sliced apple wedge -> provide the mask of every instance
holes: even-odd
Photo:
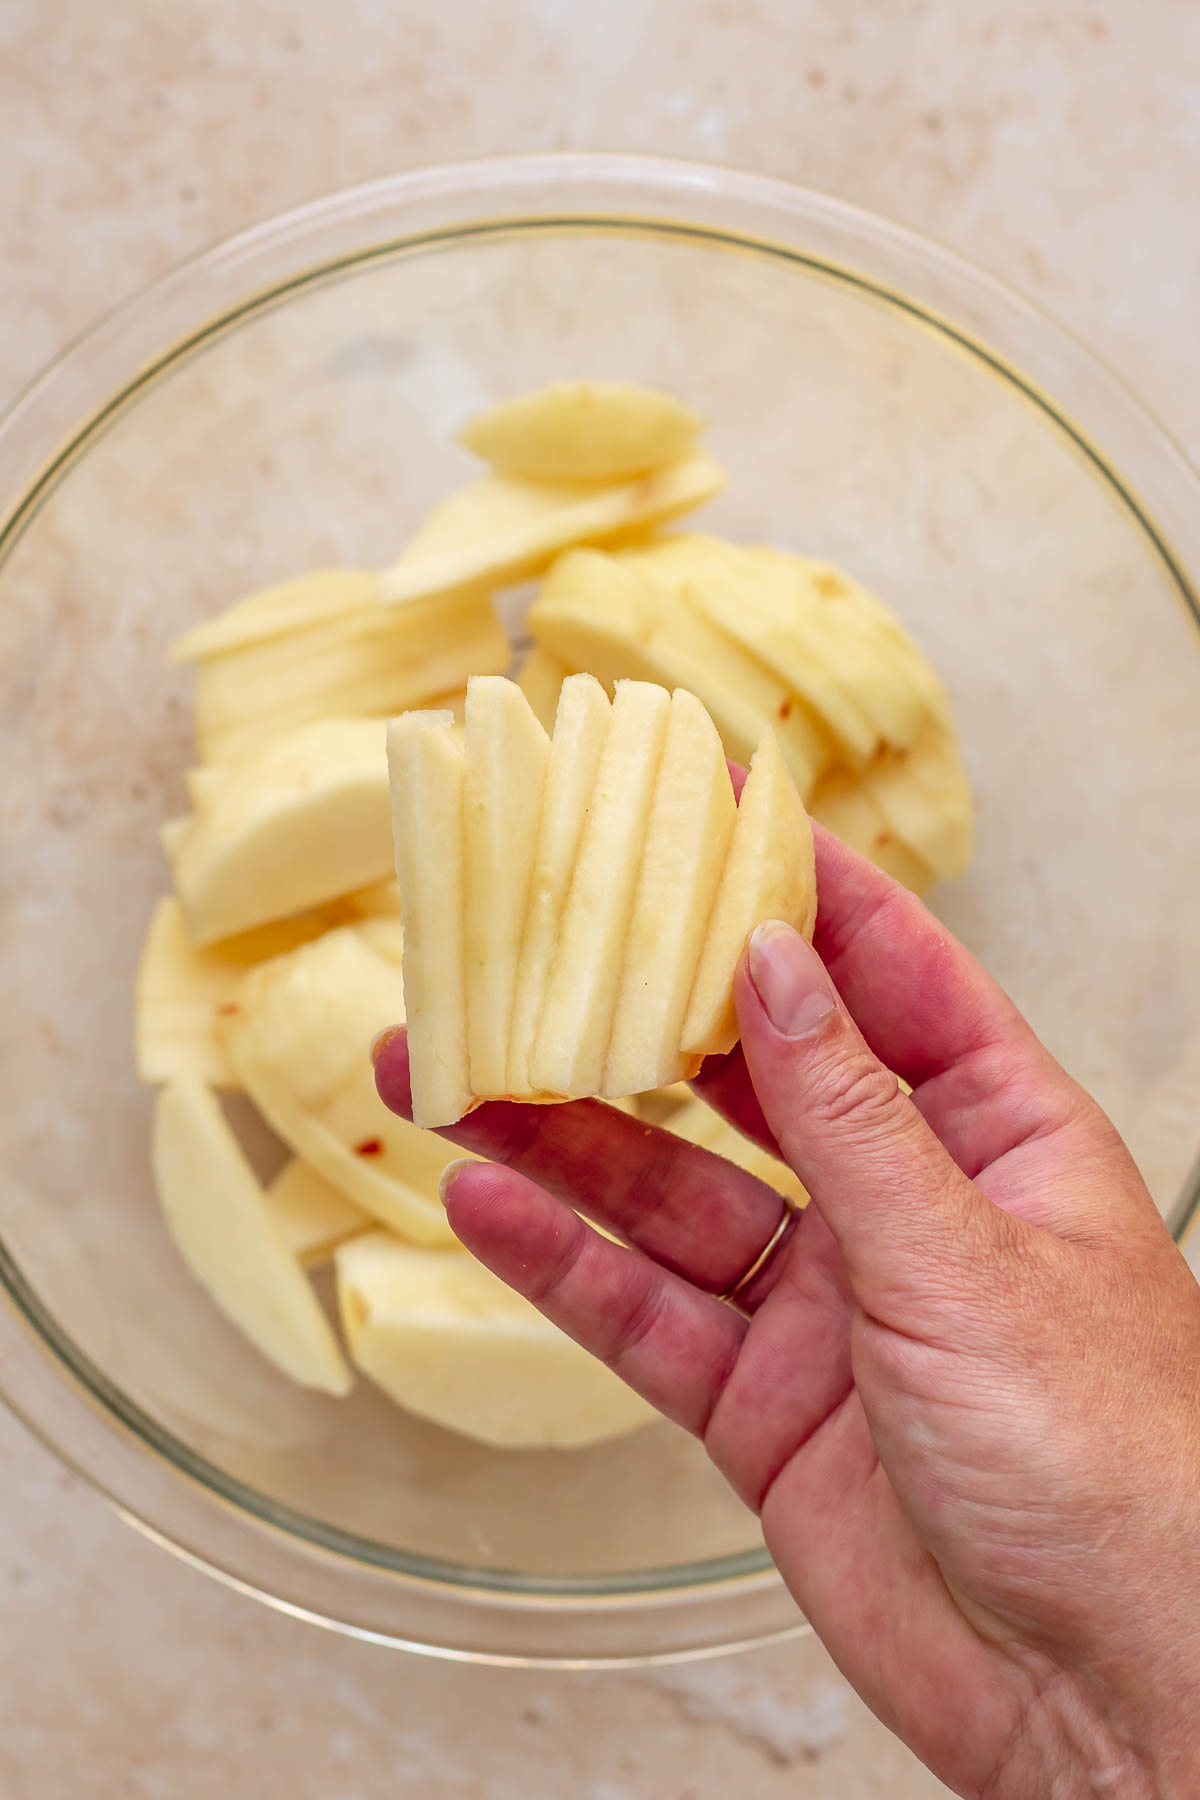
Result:
[[[170,662],[196,661],[332,619],[379,602],[379,576],[377,571],[335,569],[314,571],[247,596],[184,634],[170,647]]]
[[[663,688],[629,680],[617,684],[609,728],[581,838],[547,982],[543,1010],[529,1060],[530,1083],[535,1090],[564,1098],[599,1093],[643,847],[670,714],[670,697]]]
[[[409,1043],[414,1123],[423,1126],[444,1126],[460,1118],[471,1103],[463,954],[464,914],[464,751],[454,734],[451,713],[410,712],[391,722],[388,731],[394,849],[406,929],[404,981]]]
[[[378,918],[334,931],[248,971],[235,1000],[220,1016],[219,1027],[233,1073],[279,1137],[329,1184],[385,1225],[421,1243],[442,1244],[454,1241],[437,1194],[438,1176],[455,1153],[447,1143],[392,1114],[377,1097],[368,1045],[380,1028],[404,1021],[403,978],[400,965],[400,929],[397,921]]]
[[[193,1274],[225,1314],[276,1367],[298,1383],[337,1395],[348,1393],[353,1381],[327,1320],[299,1262],[278,1231],[261,1185],[247,1162],[211,1088],[189,1080],[163,1087],[156,1103],[152,1149],[154,1175],[170,1233]]]
[[[238,1083],[224,1050],[218,1027],[222,1008],[233,1001],[247,969],[256,963],[284,953],[336,926],[396,909],[394,881],[339,900],[296,918],[278,921],[210,947],[198,947],[189,934],[178,898],[164,896],[156,905],[139,960],[134,996],[135,1060],[140,1079],[152,1086],[188,1076],[219,1088],[236,1088]]]
[[[235,761],[269,744],[278,736],[316,719],[383,717],[464,686],[470,674],[503,672],[512,658],[507,639],[487,593],[471,591],[402,608],[386,607],[375,598],[260,641],[249,642],[200,658],[196,674],[195,721],[200,755],[205,762]]]
[[[553,732],[559,696],[563,682],[571,671],[540,647],[535,646],[526,656],[516,676],[516,680],[535,715],[549,734]]]
[[[545,780],[515,986],[507,1072],[507,1089],[513,1096],[528,1096],[532,1090],[529,1061],[545,997],[545,990],[580,841],[610,724],[611,708],[603,689],[591,675],[574,675],[563,681]]]
[[[770,918],[782,919],[811,939],[816,916],[816,887],[811,824],[771,729],[767,728],[754,755],[740,801],[729,852],[714,905],[681,1035],[681,1050],[701,1055],[727,1052],[736,1043],[738,1034],[732,983],[739,960],[754,926]]]
[[[339,1305],[347,1346],[356,1365],[403,1408],[427,1420],[500,1449],[576,1448],[621,1435],[657,1418],[655,1411],[614,1375],[464,1251],[419,1251],[377,1232],[344,1245],[336,1256]]]
[[[351,1238],[376,1227],[378,1222],[297,1157],[285,1164],[266,1190],[266,1203],[277,1232],[305,1268],[315,1268],[330,1260],[335,1249]]]
[[[825,775],[808,802],[809,814],[832,833],[918,895],[925,895],[934,880],[933,871],[901,842],[895,829],[872,796],[863,786],[860,773],[838,770]]]
[[[681,689],[675,692],[644,843],[601,1088],[605,1095],[621,1095],[669,1085],[693,1071],[680,1050],[680,1035],[736,817],[737,808],[721,741],[707,711],[693,695]]]
[[[499,677],[477,677],[468,682],[464,748],[464,933],[465,989],[470,1088],[477,1097],[501,1097],[507,1092],[507,1064],[518,962],[529,897],[535,844],[551,742],[517,684]]]
[[[931,722],[909,750],[890,753],[878,758],[861,773],[862,787],[893,827],[899,840],[938,877],[949,878],[963,873],[970,860],[972,845],[972,804],[970,790],[951,729],[946,724]]]
[[[382,577],[382,595],[386,602],[407,602],[445,595],[483,583],[495,586],[537,574],[562,550],[576,544],[600,541],[629,530],[675,517],[703,503],[722,488],[725,478],[715,461],[699,452],[684,461],[630,481],[608,484],[523,481],[501,476],[487,476],[441,502],[409,543],[400,558]]]
[[[175,881],[194,942],[203,945],[281,917],[296,914],[343,893],[383,879],[391,868],[392,858],[385,724],[380,719],[317,720],[276,740],[268,749],[233,766],[215,788],[204,793],[202,808],[170,854]]]
[[[773,722],[800,790],[807,793],[830,758],[828,741],[789,688],[760,661],[711,624],[686,598],[684,584],[656,573],[651,549],[610,554],[577,550],[558,560],[548,575],[529,613],[529,629],[539,645],[568,666],[591,671],[610,688],[620,679],[629,678],[689,689],[709,710],[730,757],[746,764],[756,747],[764,722]]]
[[[472,417],[459,431],[460,442],[502,475],[538,481],[609,482],[631,478],[679,461],[693,451],[704,421],[670,394],[626,381],[562,381],[498,404]]]

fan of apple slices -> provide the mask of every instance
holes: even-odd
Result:
[[[415,1123],[429,1128],[450,1125],[481,1099],[550,1100],[635,1094],[689,1078],[705,1054],[728,1050],[737,1039],[732,994],[735,966],[751,931],[763,919],[781,916],[811,937],[816,909],[811,826],[770,726],[764,727],[738,807],[718,731],[694,694],[637,681],[618,681],[612,703],[594,677],[582,673],[563,682],[551,739],[516,683],[482,676],[469,681],[462,739],[447,712],[410,712],[390,724],[388,744],[398,881],[406,927],[404,978]]]

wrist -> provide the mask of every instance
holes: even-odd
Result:
[[[1035,1698],[979,1800],[1026,1800],[1035,1793],[1042,1800],[1192,1800],[1200,1791],[1200,1732],[1196,1715],[1198,1697],[1182,1686],[1174,1695],[1158,1694],[1134,1707],[1105,1694],[1089,1693],[1078,1678],[1058,1670],[1039,1684]]]

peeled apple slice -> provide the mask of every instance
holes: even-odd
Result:
[[[546,578],[529,614],[529,628],[538,645],[569,667],[589,670],[609,687],[625,677],[689,689],[702,701],[717,727],[729,756],[745,765],[753,753],[765,722],[773,722],[798,785],[806,794],[829,759],[829,745],[790,690],[756,658],[726,636],[688,602],[681,585],[655,576],[650,550],[614,554],[581,549],[559,559]]]
[[[404,975],[414,1123],[425,1127],[444,1126],[460,1118],[471,1103],[463,950],[464,916],[464,751],[453,730],[453,716],[447,712],[409,712],[389,724],[387,742],[391,784],[394,848],[406,928]]]
[[[890,753],[879,758],[861,773],[862,787],[889,822],[903,845],[939,877],[949,878],[962,874],[969,864],[972,847],[972,803],[969,785],[950,729],[941,723],[930,723],[910,750]]]
[[[633,480],[608,485],[518,480],[502,476],[487,476],[443,500],[408,544],[398,562],[382,575],[382,598],[393,603],[443,596],[483,582],[494,586],[536,574],[559,552],[572,545],[597,541],[681,514],[703,503],[722,488],[725,478],[717,463],[702,452],[683,461]]]
[[[679,688],[672,697],[670,718],[646,833],[601,1089],[604,1094],[622,1095],[668,1085],[689,1073],[689,1060],[680,1054],[680,1034],[737,813],[737,808],[721,741],[707,712],[693,695]]]
[[[464,748],[464,931],[465,991],[470,1087],[476,1096],[500,1097],[507,1092],[507,1063],[516,981],[550,741],[517,684],[499,677],[478,677],[468,682]]]
[[[335,1257],[342,1326],[353,1362],[399,1405],[425,1419],[499,1449],[577,1448],[626,1433],[656,1418],[655,1410],[466,1252],[417,1250],[377,1232],[343,1246]]]
[[[245,1158],[212,1090],[192,1080],[165,1086],[156,1103],[152,1148],[154,1174],[170,1233],[193,1274],[225,1314],[278,1369],[298,1383],[340,1396],[348,1393],[353,1381],[327,1320],[299,1262],[278,1231],[264,1192]]]
[[[248,971],[233,1007],[219,1019],[224,1046],[235,1076],[279,1137],[324,1180],[380,1222],[418,1242],[437,1245],[454,1242],[436,1191],[440,1172],[456,1153],[450,1145],[391,1113],[377,1096],[368,1050],[373,1037],[385,1026],[404,1022],[404,1004],[399,925],[379,918],[337,930]]]
[[[464,686],[470,674],[503,672],[512,658],[507,638],[487,593],[470,591],[398,608],[385,606],[375,597],[257,642],[249,642],[200,658],[196,673],[195,726],[201,757],[206,763],[236,760],[270,744],[276,737],[318,718],[382,718]]]
[[[317,570],[250,595],[188,631],[171,646],[168,659],[177,663],[197,660],[273,638],[379,602],[379,575],[375,570]]]
[[[678,461],[693,451],[704,421],[670,394],[625,381],[562,381],[503,402],[474,416],[458,433],[461,443],[503,475],[538,481],[610,482],[637,476]]]
[[[609,728],[583,830],[547,982],[541,1018],[528,1063],[533,1089],[564,1097],[592,1095],[600,1090],[645,837],[670,714],[670,697],[663,688],[630,680],[617,685]]]
[[[765,729],[741,795],[729,852],[715,901],[681,1035],[681,1049],[701,1055],[727,1052],[737,1041],[738,1032],[733,997],[733,980],[739,960],[754,927],[767,919],[782,919],[811,939],[816,917],[816,886],[811,824],[771,729]]]
[[[375,1220],[299,1159],[295,1157],[284,1165],[266,1191],[266,1204],[279,1235],[305,1268],[314,1268],[330,1260],[335,1249],[353,1237],[376,1227]]]
[[[563,682],[544,786],[515,989],[509,1049],[507,1085],[510,1095],[531,1094],[529,1059],[541,1014],[547,981],[589,803],[609,729],[611,714],[610,703],[599,684],[591,675],[575,675]]]
[[[869,792],[864,788],[859,774],[839,769],[823,778],[808,803],[810,815],[832,833],[918,895],[926,893],[934,880],[932,870],[908,849]]]
[[[282,737],[258,755],[236,765],[213,791],[203,791],[201,811],[170,853],[174,877],[193,940],[202,945],[305,910],[349,890],[383,879],[393,864],[384,721],[380,719],[318,720]]]
[[[536,646],[527,655],[516,676],[516,680],[535,715],[548,733],[553,733],[560,690],[570,671],[546,651]]]
[[[247,969],[256,963],[284,953],[330,929],[361,917],[398,916],[398,896],[394,882],[387,882],[295,918],[278,921],[210,947],[198,947],[189,934],[178,898],[164,896],[156,905],[145,940],[134,985],[135,1059],[139,1078],[150,1085],[189,1077],[223,1089],[239,1086],[224,1050],[219,1028],[222,1011],[232,1003]]]

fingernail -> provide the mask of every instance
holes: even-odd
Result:
[[[823,965],[803,937],[783,921],[769,920],[759,925],[751,936],[748,954],[749,975],[771,1023],[785,1038],[799,1038],[817,1030],[836,1008],[836,999]]]
[[[448,1200],[450,1186],[460,1171],[471,1166],[478,1159],[468,1158],[459,1158],[451,1161],[443,1169],[439,1177],[438,1184],[439,1197],[444,1206]]]
[[[376,1065],[380,1056],[384,1050],[403,1030],[403,1026],[393,1025],[385,1028],[378,1032],[371,1043],[369,1052],[372,1065]]]

